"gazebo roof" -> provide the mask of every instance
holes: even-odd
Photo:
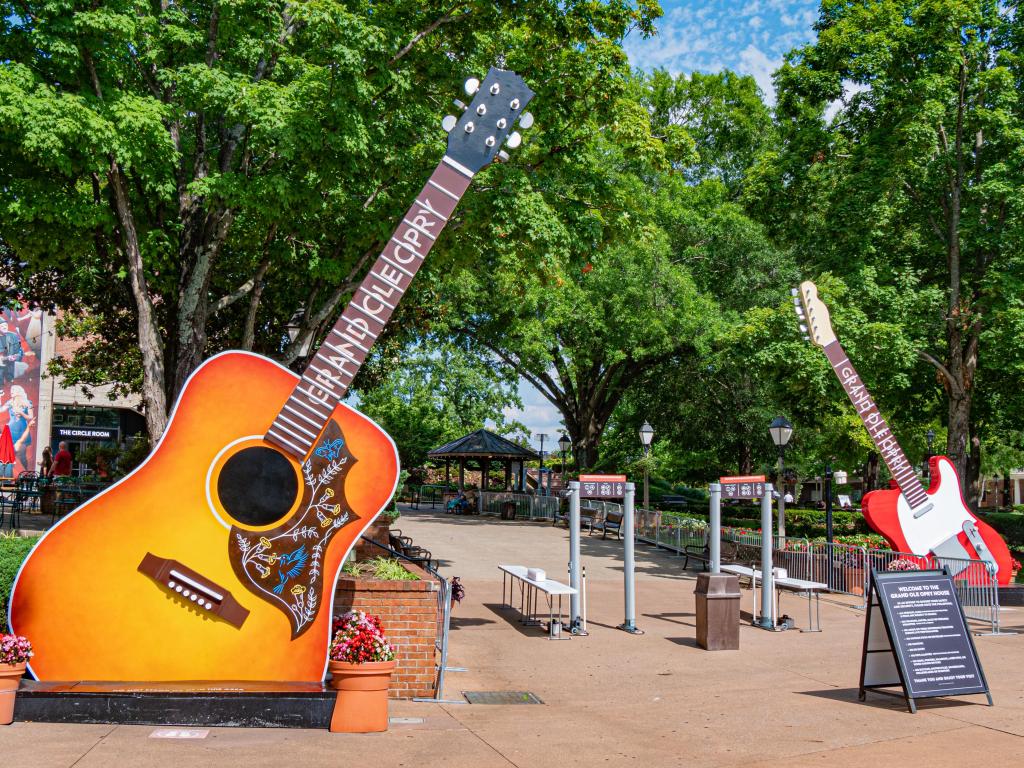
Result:
[[[459,458],[493,458],[527,460],[535,460],[540,458],[539,454],[485,429],[480,429],[432,450],[428,452],[428,457],[436,459]]]

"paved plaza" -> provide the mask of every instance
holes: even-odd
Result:
[[[960,766],[977,759],[1010,763],[1024,759],[1024,634],[975,638],[996,705],[989,708],[981,697],[923,701],[917,715],[907,713],[901,700],[870,694],[867,704],[856,701],[864,619],[853,599],[822,602],[823,633],[767,632],[743,625],[740,651],[708,653],[695,646],[694,573],[682,572],[681,559],[642,544],[637,547],[637,624],[646,634],[633,637],[614,628],[623,620],[621,543],[583,534],[590,636],[552,642],[538,629],[521,627],[517,612],[502,606],[499,562],[543,567],[551,579],[566,580],[568,533],[549,524],[454,516],[428,510],[405,510],[395,526],[442,559],[442,572],[462,579],[467,595],[452,619],[450,665],[469,670],[449,674],[445,695],[460,700],[462,691],[530,691],[542,701],[542,705],[508,705],[392,703],[392,729],[384,734],[343,736],[319,731],[212,729],[204,740],[151,739],[156,727],[17,723],[0,731],[0,766],[39,766],[427,766],[708,766],[912,764]],[[780,608],[806,627],[806,602],[787,594]],[[1024,631],[1024,609],[1003,609],[1003,626]],[[750,592],[744,589],[742,608],[749,612]]]

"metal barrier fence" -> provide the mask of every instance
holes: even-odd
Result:
[[[439,504],[444,505],[445,501],[445,493],[453,493],[458,491],[454,486],[449,486],[433,484],[428,484],[417,486],[409,486],[412,495],[411,502],[412,509],[419,509],[421,504],[429,504],[432,509]]]
[[[481,493],[481,501],[483,514],[496,515],[514,513],[516,518],[524,518],[530,520],[554,520],[559,511],[561,500],[558,496],[542,496],[538,495],[504,491],[494,492],[489,491]]]
[[[426,570],[437,584],[438,608],[435,635],[435,650],[437,654],[435,663],[437,680],[434,697],[418,697],[413,700],[418,701],[459,704],[466,703],[462,700],[444,700],[444,690],[446,671],[465,671],[464,668],[447,666],[448,656],[451,613],[452,593],[451,584],[435,567],[415,561],[400,553],[367,537],[361,537],[363,542],[368,542],[394,558],[411,562]]]
[[[1000,634],[998,583],[995,571],[984,561],[942,557],[931,554],[924,556],[894,551],[869,549],[865,554],[865,571],[869,576],[871,567],[878,570],[895,570],[893,564],[899,560],[906,570],[948,568],[966,617],[971,620],[989,625],[991,634]]]

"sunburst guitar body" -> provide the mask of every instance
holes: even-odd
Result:
[[[315,453],[304,463],[278,451],[261,437],[297,384],[297,375],[260,356],[232,351],[208,360],[188,381],[158,449],[135,472],[76,510],[45,535],[19,572],[11,603],[12,630],[32,639],[36,652],[31,671],[42,680],[256,680],[315,681],[324,676],[331,619],[330,593],[315,598],[327,601],[296,637],[294,620],[275,603],[258,598],[236,570],[229,553],[241,536],[257,549],[276,525],[233,518],[219,495],[231,481],[251,483],[258,493],[269,479],[275,486],[290,471],[299,491],[285,517],[299,526],[276,537],[255,576],[270,592],[301,562],[300,578],[287,579],[280,596],[289,607],[307,599],[314,565],[331,589],[347,551],[392,497],[398,477],[398,457],[392,440],[379,426],[353,409],[339,403],[324,431],[337,429],[343,441],[344,468],[326,483],[307,483],[308,469],[320,472],[332,463]],[[268,470],[273,477],[228,477],[233,461],[257,467],[262,452],[279,457]],[[138,569],[148,555],[181,564],[180,576],[156,578]],[[333,534],[315,564],[313,550],[329,530]],[[212,598],[230,599],[239,606],[233,613]]]
[[[181,393],[168,426],[153,454],[134,472],[69,515],[42,538],[23,565],[12,591],[10,621],[14,632],[28,636],[37,651],[30,670],[41,680],[144,681],[319,681],[325,674],[335,580],[348,551],[393,495],[399,474],[396,447],[383,429],[341,402],[364,360],[477,172],[522,140],[512,126],[529,127],[534,119],[523,110],[534,94],[517,74],[492,68],[482,84],[472,77],[465,88],[476,97],[460,118],[446,117],[447,151],[300,377],[259,355],[233,351],[211,358],[196,371]]]

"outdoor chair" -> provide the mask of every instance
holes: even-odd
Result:
[[[429,569],[432,563],[432,556],[431,552],[421,547],[414,545],[410,537],[403,536],[400,530],[394,529],[389,532],[389,544],[391,549],[397,552],[407,559],[411,561],[423,564]]]
[[[623,517],[622,513],[614,512],[608,512],[600,519],[595,520],[591,525],[590,534],[599,529],[602,533],[602,539],[605,539],[609,531],[614,533],[621,542],[621,530]]]

